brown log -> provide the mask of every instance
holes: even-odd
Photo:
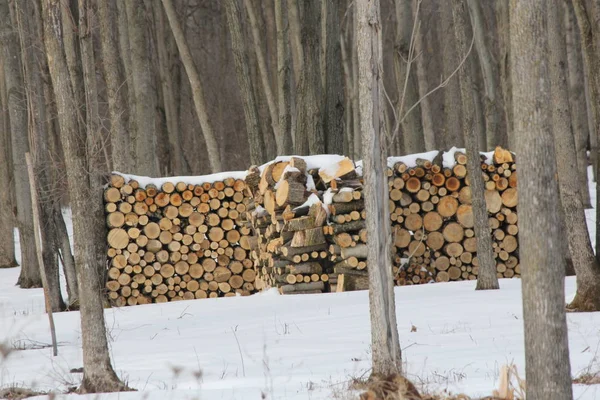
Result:
[[[330,232],[329,234],[333,234],[333,235],[344,232],[351,232],[358,231],[365,228],[365,220],[357,220],[359,221],[354,221],[342,224],[333,224],[328,227]]]
[[[516,250],[518,246],[518,242],[515,236],[510,235],[506,235],[502,241],[501,245],[504,250],[510,253],[515,251]]]
[[[456,216],[457,220],[463,227],[468,228],[472,228],[474,225],[474,218],[471,205],[461,204],[457,210]]]
[[[360,244],[353,247],[341,248],[340,254],[342,258],[347,259],[351,257],[355,257],[361,259],[365,259],[367,258],[368,250],[368,245],[366,244]]]
[[[283,207],[287,204],[298,205],[303,203],[306,199],[306,188],[303,183],[292,181],[284,180],[280,182],[275,195],[276,203],[279,207]]]
[[[503,205],[507,207],[516,207],[518,203],[518,196],[516,188],[509,188],[504,191],[501,196],[502,202]]]
[[[396,227],[394,234],[394,245],[398,248],[407,248],[411,240],[411,235],[409,231]]]
[[[469,186],[465,186],[459,191],[459,195],[458,199],[460,203],[470,205],[471,203],[471,189]]]
[[[463,246],[465,251],[473,253],[476,253],[477,249],[477,241],[475,237],[471,237],[464,240],[462,243]]]
[[[445,271],[449,268],[450,264],[449,258],[445,256],[441,256],[434,261],[434,265],[437,270],[441,271]]]
[[[353,161],[346,157],[332,166],[319,170],[319,176],[324,183],[328,183],[335,179],[343,176],[355,170]]]
[[[423,218],[418,214],[410,214],[405,218],[404,223],[405,228],[410,231],[416,231],[420,229],[423,225]]]
[[[467,172],[466,166],[461,164],[458,164],[453,167],[453,172],[455,176],[459,178],[463,178],[466,176]]]
[[[411,193],[417,193],[421,188],[421,180],[415,177],[410,177],[406,182],[405,189]]]
[[[462,272],[459,267],[454,266],[452,266],[447,270],[450,280],[457,280],[462,277],[461,276]]]
[[[493,158],[493,162],[496,164],[510,163],[514,162],[514,160],[510,151],[504,149],[499,146],[497,146],[494,151]]]
[[[493,190],[486,190],[484,194],[485,196],[487,211],[494,214],[497,213],[501,210],[503,204],[502,199],[500,195],[497,191]]]
[[[430,211],[423,217],[423,225],[426,230],[430,232],[436,231],[440,229],[442,225],[443,221],[443,220],[439,213],[438,212]]]
[[[129,237],[127,233],[124,229],[119,228],[115,228],[110,230],[107,236],[107,240],[109,245],[113,248],[118,249],[122,249],[126,248],[129,242]]]
[[[359,210],[359,211],[364,209],[364,200],[357,200],[352,202],[342,203],[336,203],[329,205],[329,209],[332,215],[347,214],[353,211]]]
[[[340,274],[337,281],[336,292],[340,292],[360,290],[368,290],[369,286],[368,277],[360,276],[345,274]]]
[[[442,217],[447,218],[453,216],[456,212],[458,208],[458,201],[454,197],[450,196],[443,196],[439,201],[437,205],[437,211]]]
[[[456,243],[450,243],[444,247],[444,251],[448,256],[458,258],[462,254],[464,250],[462,245],[459,243],[454,242]]]
[[[458,190],[460,187],[460,182],[456,177],[450,176],[452,177],[447,178],[445,184],[445,188],[449,191],[453,192]]]
[[[415,257],[419,257],[423,255],[425,252],[426,248],[424,242],[416,240],[414,240],[409,244],[408,251],[408,255]]]
[[[243,280],[248,283],[254,282],[256,275],[255,271],[251,269],[245,269],[242,275]]]
[[[428,236],[426,242],[427,246],[434,250],[438,250],[442,248],[444,244],[444,237],[442,233],[438,232],[431,232]]]

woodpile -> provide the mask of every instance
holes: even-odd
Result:
[[[251,225],[246,218],[251,201],[244,180],[245,173],[237,173],[237,178],[231,177],[200,183],[171,182],[163,179],[141,185],[140,180],[113,173],[104,193],[106,215],[108,251],[107,294],[113,305],[118,306],[166,302],[180,300],[248,295],[256,291],[254,284],[256,275],[253,263],[249,256],[252,243]]]
[[[411,166],[403,162],[397,162],[388,171],[390,195],[390,215],[393,231],[393,238],[397,253],[395,260],[394,273],[397,284],[401,285],[476,279],[478,270],[477,245],[474,235],[471,196],[466,169],[466,155],[454,149],[442,156],[432,160],[416,158]],[[485,196],[488,213],[498,277],[511,278],[520,275],[518,251],[517,203],[517,175],[513,155],[508,151],[498,148],[492,154],[482,155],[481,167],[486,189]]]

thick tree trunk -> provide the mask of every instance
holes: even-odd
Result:
[[[463,131],[460,117],[461,115],[461,104],[458,100],[460,96],[459,79],[455,76],[449,80],[447,86],[443,88],[444,104],[444,129],[443,142],[437,145],[445,149],[455,146],[458,147],[464,147]],[[452,18],[452,10],[450,1],[444,1],[439,4],[440,9],[439,11],[441,22],[439,32],[439,38],[442,48],[443,71],[444,79],[447,79],[458,66],[461,59],[457,55]]]
[[[564,239],[559,229],[560,203],[557,192],[555,153],[550,124],[550,85],[547,54],[548,44],[545,1],[526,2],[511,2],[510,17],[511,60],[514,116],[514,136],[519,154],[519,241],[522,270],[522,287],[525,345],[526,377],[526,397],[532,399],[565,400],[572,399],[572,390],[566,320],[564,305],[564,257],[559,242]],[[558,7],[557,2],[551,1],[549,7]],[[543,164],[544,168],[536,167]]]
[[[4,103],[6,98],[4,90],[4,75],[2,71],[2,62],[0,62],[0,187],[4,188],[0,193],[0,204],[4,204],[0,209],[0,268],[9,268],[18,266],[15,255],[13,204],[12,197],[13,187],[12,170],[12,161],[10,153],[10,133],[7,113],[3,112],[8,109],[8,105]]]
[[[293,58],[293,64],[294,80],[298,82],[304,68],[304,53],[301,38],[300,17],[299,13],[298,0],[287,0],[290,29],[289,36]]]
[[[120,381],[111,366],[104,320],[103,303],[98,272],[104,265],[106,256],[104,251],[105,235],[104,225],[100,223],[104,218],[101,196],[102,186],[93,186],[87,171],[86,146],[77,125],[77,114],[72,105],[75,100],[63,51],[60,1],[56,0],[43,0],[44,35],[49,66],[57,104],[61,140],[65,155],[67,178],[72,209],[78,284],[80,292],[80,307],[84,373],[80,393],[120,391],[126,388]]]
[[[280,131],[280,135],[278,150],[278,155],[288,154],[292,154],[293,150],[293,146],[291,126],[291,66],[290,51],[288,42],[289,24],[283,0],[276,0],[274,6],[275,20],[277,32],[277,85],[278,107],[278,124]]]
[[[326,28],[325,59],[325,80],[326,84],[323,90],[324,101],[323,116],[323,127],[326,144],[325,150],[329,154],[343,154],[345,138],[344,135],[344,112],[349,112],[349,110],[345,111],[343,80],[343,68],[341,55],[340,32],[340,23],[338,13],[340,0],[327,0]]]
[[[568,68],[569,95],[572,124],[575,137],[575,149],[577,156],[577,168],[579,172],[580,187],[579,188],[583,204],[585,208],[592,208],[589,192],[587,171],[588,167],[587,147],[590,134],[588,122],[588,116],[585,92],[585,79],[583,65],[583,61],[581,55],[581,43],[572,4],[566,1],[564,5],[565,13],[566,39]]]
[[[477,52],[485,89],[485,98],[484,103],[486,127],[487,150],[493,149],[497,146],[507,147],[507,140],[505,135],[500,130],[500,111],[496,90],[498,86],[494,60],[493,61],[490,46],[486,37],[486,29],[482,9],[482,3],[476,0],[467,0],[471,24],[475,42],[475,48]]]
[[[110,133],[112,153],[112,163],[114,170],[128,172],[133,170],[130,137],[128,126],[128,112],[124,86],[125,78],[118,48],[117,9],[115,0],[97,1],[98,17],[99,21],[102,56],[102,66],[107,89],[108,107],[110,119]]]
[[[37,262],[33,226],[31,197],[25,159],[25,153],[29,152],[27,110],[22,106],[25,102],[23,77],[20,63],[19,40],[10,18],[8,0],[0,0],[0,42],[2,46],[5,83],[9,113],[12,151],[13,171],[16,199],[16,224],[19,230],[19,234],[21,250],[21,272],[17,284],[23,288],[42,287],[39,267]]]
[[[373,375],[385,375],[401,372],[401,356],[396,319],[391,259],[391,234],[388,199],[388,187],[385,181],[383,139],[385,135],[383,131],[382,110],[384,106],[382,72],[382,38],[379,0],[369,1],[362,0],[355,3],[357,20],[357,45],[359,77],[358,83],[364,163],[364,176],[366,184],[364,191],[365,207],[368,211],[370,217],[367,222],[367,234],[369,238],[368,260],[369,266],[369,295],[371,322],[372,352],[373,365],[372,370]]]
[[[572,129],[568,87],[567,58],[567,51],[565,42],[563,18],[561,10],[556,4],[549,3],[547,7],[548,15],[548,34],[552,107],[552,128],[554,136],[557,168],[560,193],[565,218],[567,237],[571,256],[577,276],[577,294],[570,307],[585,311],[600,311],[600,267],[596,261],[587,229],[585,214],[579,191],[580,183],[577,179],[573,179],[573,172],[578,171],[574,137]]]
[[[419,99],[414,61],[414,55],[410,50],[413,31],[413,24],[411,0],[395,0],[396,24],[396,35],[394,47],[394,66],[398,96],[396,107],[396,118],[403,121],[399,127],[397,121],[394,125],[395,129],[393,135],[397,137],[397,129],[401,129],[404,154],[410,154],[424,152],[425,144],[422,126],[420,104],[405,117],[407,110],[417,103]]]
[[[476,290],[500,289],[496,273],[496,263],[493,254],[491,234],[488,223],[488,214],[484,194],[485,188],[481,171],[481,165],[479,155],[479,136],[474,123],[474,98],[472,90],[472,79],[469,69],[469,65],[465,63],[459,71],[459,78],[462,103],[462,121],[464,140],[467,152],[467,165],[472,195],[472,207],[473,211],[475,236],[477,240],[477,256],[479,260],[479,271]],[[465,0],[452,0],[452,10],[458,55],[461,60],[466,56],[468,49],[466,33],[467,27],[467,13]]]
[[[325,140],[323,130],[323,121],[321,109],[321,84],[319,62],[320,13],[321,9],[319,2],[311,1],[302,1],[302,38],[302,47],[304,51],[304,64],[298,85],[296,106],[297,110],[297,120],[296,131],[297,135],[296,146],[296,153],[301,155],[310,154],[321,154],[325,152]]]
[[[219,148],[211,122],[209,120],[202,83],[197,69],[186,41],[185,36],[178,19],[173,5],[172,0],[162,0],[163,5],[179,50],[180,56],[183,63],[191,85],[194,104],[206,144],[206,149],[210,162],[212,172],[221,172],[222,166]]]
[[[242,32],[240,10],[237,0],[226,0],[224,3],[227,16],[227,20],[231,37],[231,42],[236,70],[237,79],[240,90],[244,108],[244,113],[250,148],[250,153],[251,163],[256,165],[265,162],[264,142],[258,119],[258,113],[257,104],[254,93],[248,65],[249,61]]]
[[[146,10],[145,5],[136,0],[125,0],[127,16],[129,41],[131,60],[131,83],[130,87],[133,91],[134,103],[129,106],[136,120],[136,132],[132,140],[135,151],[135,173],[147,176],[156,176],[160,174],[156,155],[157,143],[157,132],[155,119],[156,107],[156,94],[153,85],[153,74],[151,68],[151,62],[148,45],[147,23],[145,14]]]

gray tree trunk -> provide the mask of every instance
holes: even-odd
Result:
[[[182,62],[184,66],[190,82],[194,104],[204,138],[212,172],[221,172],[222,166],[219,148],[211,122],[209,121],[202,83],[197,69],[186,41],[185,36],[171,0],[162,0],[163,5],[172,31],[175,38]]]
[[[86,139],[82,136],[77,124],[77,112],[72,106],[74,99],[66,61],[64,57],[60,2],[56,0],[43,0],[44,35],[49,67],[56,98],[62,146],[64,150],[69,193],[72,208],[77,276],[80,294],[80,307],[84,373],[80,393],[89,393],[119,391],[126,388],[116,375],[111,365],[106,334],[99,271],[105,265],[106,257],[104,249],[106,234],[103,222],[104,216],[101,197],[102,189],[87,172],[88,162],[86,155]]]
[[[319,55],[320,19],[321,5],[315,1],[302,1],[302,18],[301,31],[302,47],[304,51],[304,64],[298,85],[296,109],[297,113],[296,131],[297,135],[296,146],[296,152],[301,155],[310,154],[321,154],[325,152],[325,139],[323,131],[323,122],[321,106],[321,83],[319,63]]]
[[[135,165],[135,150],[133,141],[136,136],[136,127],[135,110],[132,108],[135,103],[135,95],[133,87],[131,59],[128,26],[128,21],[126,9],[126,5],[124,1],[116,1],[117,5],[118,40],[120,52],[120,58],[123,64],[124,80],[127,83],[121,86],[121,90],[126,90],[127,96],[127,127],[129,131],[129,151],[131,155],[130,166],[132,172]]]
[[[443,88],[444,104],[444,113],[443,142],[438,144],[445,150],[453,146],[460,147],[464,147],[464,141],[462,133],[461,114],[461,104],[458,100],[460,96],[459,79],[455,76],[450,79],[447,86]],[[441,25],[439,31],[439,38],[442,48],[443,71],[444,79],[447,79],[458,66],[461,59],[459,58],[457,53],[453,27],[451,1],[444,1],[439,3],[440,11]]]
[[[416,79],[416,69],[412,59],[414,55],[410,53],[410,49],[413,27],[411,0],[395,0],[396,24],[396,34],[394,48],[394,66],[398,96],[396,107],[396,115],[399,120],[403,120],[400,127],[394,122],[394,127],[401,128],[404,154],[411,154],[425,151],[425,145],[421,115],[420,105],[415,108],[405,117],[406,111],[418,102],[419,96]],[[397,137],[397,131],[392,133]]]
[[[344,154],[344,144],[345,140],[344,131],[344,113],[350,110],[345,111],[343,79],[343,68],[341,54],[340,33],[341,33],[338,13],[340,0],[327,0],[326,28],[325,59],[325,79],[326,85],[323,90],[324,99],[323,118],[323,127],[326,144],[325,150],[329,154]]]
[[[134,104],[129,105],[136,121],[136,130],[135,135],[132,139],[135,151],[135,173],[147,176],[156,176],[160,174],[156,155],[157,143],[157,132],[155,119],[156,107],[156,94],[153,85],[153,75],[151,67],[151,61],[148,46],[147,23],[145,14],[146,10],[144,4],[136,0],[125,0],[126,6],[131,63],[131,72],[132,78],[130,88],[134,90]]]
[[[224,2],[231,39],[231,42],[236,70],[237,79],[240,90],[244,108],[244,113],[250,148],[250,153],[251,163],[256,165],[265,162],[264,142],[258,119],[257,103],[254,94],[248,66],[249,61],[242,32],[241,25],[240,9],[237,0],[227,0]]]
[[[16,199],[16,224],[19,230],[19,234],[21,250],[21,272],[17,284],[23,288],[42,287],[39,266],[37,260],[33,226],[31,197],[25,157],[25,153],[29,152],[27,113],[25,108],[24,85],[20,60],[19,42],[17,31],[11,23],[8,0],[0,0],[0,42],[2,46],[5,83],[9,111],[14,183]]]
[[[286,11],[284,8],[285,4],[283,0],[275,0],[274,9],[277,34],[277,79],[278,121],[281,137],[279,142],[281,147],[278,151],[279,155],[286,154],[292,154],[293,150],[293,146],[291,126],[291,64],[288,34],[289,34],[289,24]]]
[[[359,75],[358,84],[359,88],[360,124],[362,133],[364,177],[366,183],[364,191],[365,205],[370,217],[367,222],[367,230],[369,238],[368,260],[369,284],[369,296],[371,323],[372,351],[372,375],[384,375],[401,372],[401,352],[396,321],[395,304],[391,259],[391,234],[388,199],[388,187],[385,181],[383,140],[385,136],[382,110],[384,106],[382,72],[382,38],[379,0],[360,0],[355,3],[357,20],[357,46]]]
[[[471,76],[469,66],[466,62],[459,70],[459,79],[462,104],[462,125],[468,160],[467,165],[472,195],[472,207],[474,219],[474,229],[477,240],[477,255],[479,262],[479,269],[476,290],[498,289],[499,285],[496,273],[496,263],[493,254],[491,234],[488,223],[488,216],[484,194],[485,189],[481,169],[479,154],[479,136],[475,129],[474,118],[474,101]],[[466,56],[468,49],[466,34],[467,26],[466,18],[467,14],[465,0],[452,0],[452,10],[458,55],[461,60]]]
[[[304,53],[301,40],[300,16],[299,13],[298,0],[287,0],[290,30],[289,33],[289,37],[293,58],[293,64],[294,80],[298,82],[304,68]]]
[[[567,57],[562,10],[557,5],[550,2],[547,7],[548,15],[548,37],[549,49],[552,108],[552,129],[554,136],[557,168],[560,193],[564,213],[568,243],[571,255],[577,276],[577,291],[575,299],[569,307],[585,311],[600,311],[600,267],[596,261],[587,229],[585,213],[580,194],[580,183],[577,179],[573,179],[573,174],[578,172],[574,137],[572,129],[568,87]]]
[[[585,90],[586,85],[583,66],[583,61],[581,55],[581,44],[577,24],[571,2],[565,2],[564,6],[565,12],[566,37],[568,70],[569,96],[573,130],[575,135],[575,149],[577,156],[577,167],[579,172],[580,188],[580,193],[585,208],[592,208],[588,184],[588,167],[587,146],[590,135]]]
[[[117,10],[115,0],[96,1],[99,21],[102,62],[101,60],[107,90],[108,108],[110,120],[110,132],[113,168],[118,171],[128,172],[133,170],[130,137],[128,126],[128,112],[125,86],[125,78],[118,47]]]
[[[504,107],[504,117],[506,122],[507,138],[509,148],[515,149],[515,143],[513,133],[513,114],[512,97],[512,80],[510,64],[510,33],[511,25],[509,21],[509,0],[498,0],[496,3],[496,29],[498,41],[499,53],[498,64],[499,62],[500,82],[502,92]]]
[[[519,154],[519,241],[522,270],[522,287],[525,345],[526,379],[526,397],[531,399],[568,400],[573,398],[570,368],[566,318],[564,306],[564,258],[559,244],[564,235],[559,231],[560,205],[557,182],[554,144],[550,124],[550,103],[541,99],[550,99],[550,80],[547,54],[548,48],[546,5],[544,1],[511,2],[510,13],[511,29],[510,34],[514,124],[514,136]],[[553,0],[551,7],[558,7]]]
[[[0,62],[0,185],[3,189],[0,192],[0,204],[4,204],[0,209],[0,268],[9,268],[18,266],[15,256],[14,225],[12,193],[13,192],[12,165],[10,138],[10,127],[8,119],[8,114],[3,110],[8,110],[8,104],[5,104],[6,96],[4,90],[4,76],[2,62]]]

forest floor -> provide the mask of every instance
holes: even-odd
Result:
[[[210,299],[110,309],[105,312],[113,363],[119,376],[139,392],[99,395],[58,395],[55,399],[123,400],[136,399],[356,399],[358,392],[349,390],[353,382],[369,376],[370,360],[370,326],[367,291],[333,294],[280,296],[274,291],[247,297]],[[474,282],[443,283],[395,288],[398,327],[407,377],[427,392],[463,393],[475,397],[489,395],[498,385],[502,365],[514,364],[524,379],[523,327],[520,279],[502,279],[499,291],[476,292]],[[52,357],[49,331],[41,289],[22,290],[14,286],[20,269],[0,270],[0,342],[13,350],[0,363],[0,389],[15,386],[59,393],[79,384],[83,374],[69,371],[82,367],[81,337],[78,312],[55,314],[59,356]],[[600,313],[568,314],[570,354],[573,379],[600,373]],[[576,399],[600,399],[600,385],[577,385],[573,386]],[[566,302],[575,295],[575,277],[566,278]],[[593,210],[588,210],[588,223],[593,230],[595,220]],[[48,399],[46,395],[34,399]]]

